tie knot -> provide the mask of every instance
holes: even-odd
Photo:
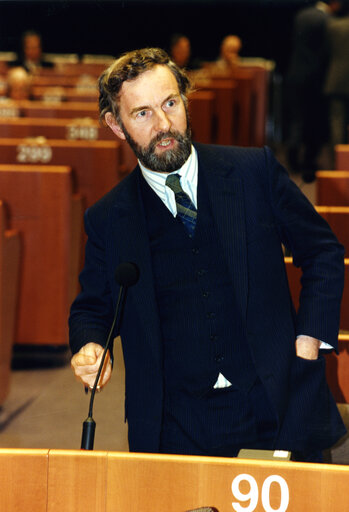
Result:
[[[173,190],[174,193],[177,193],[183,190],[180,184],[180,176],[177,174],[171,174],[167,176],[166,181],[166,186]]]

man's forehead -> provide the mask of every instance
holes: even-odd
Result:
[[[178,86],[176,78],[168,67],[163,65],[156,65],[150,69],[145,71],[134,79],[126,80],[122,85],[119,96],[131,91],[135,92],[139,90],[140,95],[145,86],[150,86],[148,87],[159,89],[167,86],[172,87],[178,90]]]

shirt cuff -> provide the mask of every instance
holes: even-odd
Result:
[[[334,347],[327,343],[322,341],[323,340],[319,340],[320,342],[319,350],[320,349],[334,350]],[[297,336],[297,339],[302,336],[305,336],[303,335],[302,334]]]

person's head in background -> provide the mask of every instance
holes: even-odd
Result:
[[[22,36],[22,48],[23,60],[34,65],[40,65],[42,57],[42,44],[41,35],[37,32],[33,30],[27,30]]]
[[[30,99],[31,93],[31,77],[23,67],[17,67],[12,69],[8,72],[7,79],[7,89],[6,96],[11,99],[17,100],[21,100]]]
[[[174,34],[171,39],[170,44],[170,49],[169,51],[171,59],[181,68],[183,68],[187,66],[190,60],[191,54],[191,44],[189,38],[182,34]]]
[[[221,44],[220,53],[220,58],[228,65],[233,66],[237,64],[239,57],[239,53],[242,47],[242,42],[240,38],[236,35],[227,35],[223,40]]]

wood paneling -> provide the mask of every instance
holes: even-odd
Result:
[[[67,321],[70,304],[78,290],[77,271],[81,263],[80,244],[73,240],[73,233],[82,235],[82,200],[80,196],[74,196],[72,190],[72,173],[70,167],[22,165],[0,165],[0,188],[2,195],[8,206],[12,227],[21,232],[22,248],[19,295],[15,343],[54,345],[68,344]]]

